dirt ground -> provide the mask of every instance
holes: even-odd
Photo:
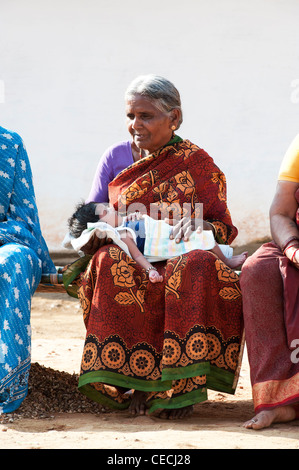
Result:
[[[104,409],[85,398],[76,390],[77,376],[79,371],[85,332],[79,302],[65,294],[38,294],[34,295],[32,306],[32,373],[29,394],[17,413],[0,417],[0,448],[5,449],[111,449],[111,451],[119,449],[246,449],[299,449],[299,421],[283,424],[276,424],[271,428],[259,431],[245,429],[241,424],[253,416],[253,409],[247,355],[245,350],[239,383],[234,396],[210,391],[208,401],[195,406],[195,411],[192,417],[184,420],[172,421],[145,416],[131,417],[127,411],[113,412]]]

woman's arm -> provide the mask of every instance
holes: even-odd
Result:
[[[288,258],[292,260],[295,264],[299,264],[299,250],[296,254],[296,249],[299,248],[299,233],[295,219],[298,206],[295,196],[296,191],[299,187],[299,183],[287,181],[278,181],[276,192],[270,209],[270,225],[272,237],[276,244],[280,246],[282,250]]]

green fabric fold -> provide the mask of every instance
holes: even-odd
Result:
[[[63,273],[63,283],[65,288],[67,292],[71,297],[78,298],[78,294],[77,293],[78,287],[76,284],[72,285],[72,282],[79,276],[81,272],[85,271],[86,267],[87,267],[89,262],[92,258],[92,255],[85,255],[75,261],[69,265]]]

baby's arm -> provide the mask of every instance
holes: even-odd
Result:
[[[125,242],[133,259],[143,268],[146,269],[149,276],[149,280],[152,282],[162,282],[163,278],[153,266],[148,262],[144,256],[140,251],[137,246],[130,232],[124,231],[121,235],[121,239]]]

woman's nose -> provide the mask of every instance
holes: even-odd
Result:
[[[137,117],[136,116],[132,122],[132,127],[136,130],[141,127],[141,120]]]

